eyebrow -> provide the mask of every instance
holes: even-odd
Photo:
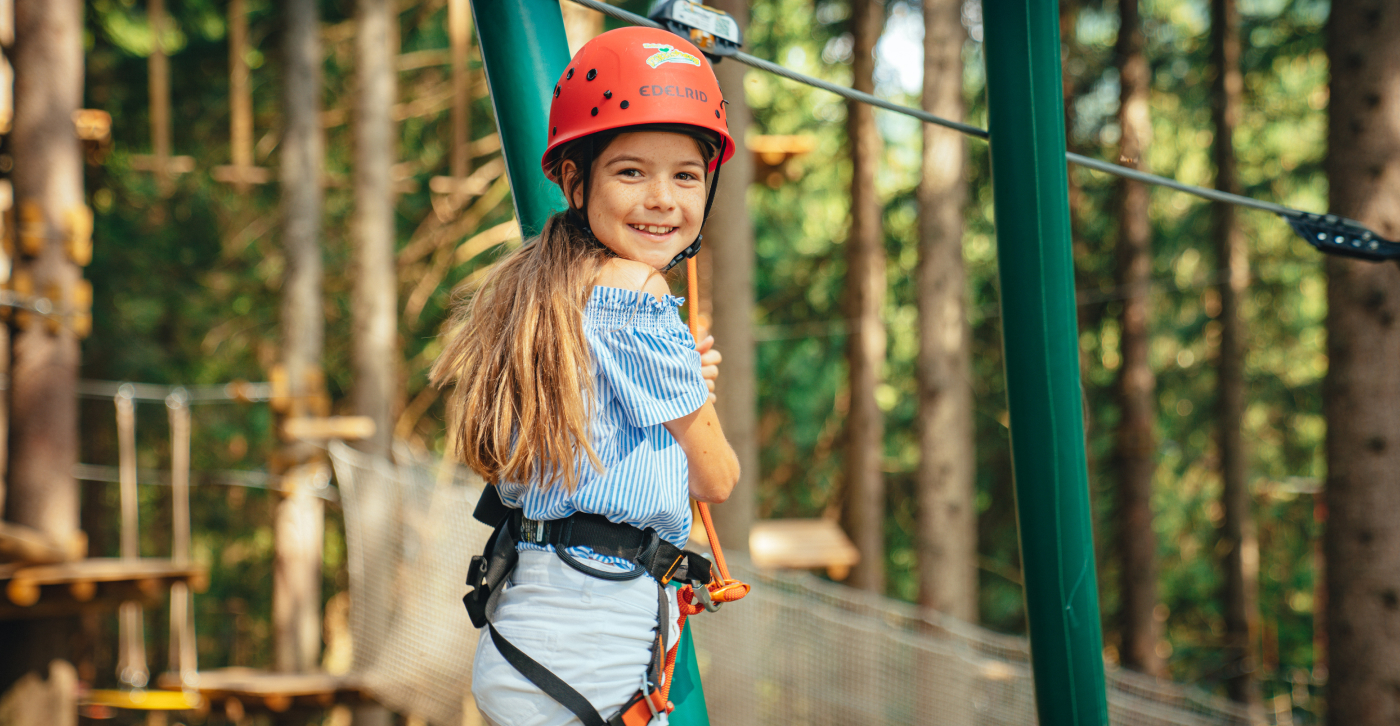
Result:
[[[630,155],[624,155],[608,159],[604,164],[609,166],[618,163],[627,163],[625,162],[645,164],[649,162],[649,160]],[[704,167],[703,162],[698,160],[686,160],[679,163],[683,166],[689,166]]]

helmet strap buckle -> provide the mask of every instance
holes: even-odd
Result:
[[[704,234],[697,236],[696,240],[675,256],[662,270],[662,272],[667,272],[682,261],[695,256],[700,250]]]

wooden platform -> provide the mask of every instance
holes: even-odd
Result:
[[[751,558],[755,566],[762,568],[787,569],[816,569],[825,568],[833,579],[844,579],[850,568],[859,561],[859,552],[837,523],[823,519],[778,519],[756,521],[750,531],[749,546]]]
[[[0,583],[6,596],[0,600],[0,620],[69,616],[93,610],[113,609],[122,602],[136,601],[152,605],[168,597],[170,585],[186,581],[195,592],[202,592],[208,585],[207,571],[195,565],[177,566],[170,560],[148,558],[142,559],[95,558],[64,563],[41,565],[11,564],[0,565]]]
[[[236,667],[199,672],[194,687],[213,709],[221,707],[234,720],[240,720],[244,710],[264,710],[280,714],[294,707],[325,708],[337,703],[352,703],[371,700],[369,696],[353,677],[320,673],[310,674],[286,674]],[[178,675],[169,672],[156,679],[161,688],[179,689],[181,685]]]

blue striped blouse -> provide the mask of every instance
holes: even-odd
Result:
[[[582,456],[577,464],[579,484],[571,494],[558,485],[546,489],[517,482],[502,482],[498,488],[505,504],[523,509],[525,517],[538,520],[560,519],[577,512],[602,514],[612,521],[656,530],[662,539],[683,548],[692,526],[686,454],[662,424],[694,412],[709,398],[694,340],[676,310],[684,300],[668,295],[663,301],[646,292],[595,286],[584,311],[583,327],[592,356],[595,397],[592,402],[591,442],[605,469],[600,473]],[[570,553],[620,565],[626,563],[591,553],[587,548],[571,547]],[[542,549],[539,545],[520,543],[520,549]]]

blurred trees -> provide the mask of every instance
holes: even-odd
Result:
[[[94,333],[84,344],[82,377],[180,383],[262,380],[280,357],[277,304],[294,266],[275,233],[282,207],[278,184],[237,189],[211,180],[207,170],[230,159],[227,26],[222,1],[188,0],[170,5],[174,148],[195,157],[198,172],[180,176],[164,202],[151,176],[133,171],[130,157],[149,148],[146,58],[152,46],[140,4],[88,2],[86,106],[113,113],[113,144],[89,151],[86,182],[96,217]],[[782,184],[755,183],[746,192],[752,223],[758,516],[816,516],[839,507],[853,402],[845,354],[855,320],[844,307],[852,226],[849,106],[836,96],[755,71],[741,69],[727,84],[743,83],[755,133],[813,135],[814,151],[788,161]],[[1156,379],[1151,503],[1159,601],[1150,609],[1169,676],[1220,689],[1239,661],[1228,653],[1223,568],[1222,446],[1217,439],[1217,386],[1224,346],[1225,271],[1217,261],[1210,204],[1155,189],[1146,195],[1152,245],[1145,276],[1146,364]],[[1271,705],[1319,715],[1322,672],[1313,673],[1317,574],[1311,544],[1320,534],[1311,495],[1325,474],[1321,381],[1326,368],[1322,260],[1274,216],[1240,211],[1234,221],[1250,252],[1250,284],[1239,293],[1241,368],[1247,497],[1257,513],[1259,548],[1258,682]],[[467,144],[454,147],[447,5],[425,0],[399,5],[398,95],[392,109],[403,190],[393,205],[401,359],[396,360],[397,434],[412,445],[441,451],[445,412],[424,374],[454,290],[516,239],[478,58],[470,55]],[[920,192],[926,131],[916,122],[881,111],[871,114],[877,171],[861,186],[875,198],[884,301],[873,313],[888,340],[868,396],[884,429],[869,465],[886,486],[878,525],[887,595],[919,599],[920,375]],[[1316,211],[1328,208],[1324,153],[1329,64],[1322,46],[1328,5],[1320,0],[1241,5],[1240,110],[1234,137],[1238,183],[1244,193]],[[1010,479],[986,144],[967,141],[960,257],[965,268],[977,548],[977,616],[987,627],[1015,633],[1024,623]],[[194,488],[195,557],[212,568],[211,592],[197,599],[202,664],[268,665],[271,500],[260,488],[200,486]],[[353,2],[321,2],[323,175],[324,377],[334,413],[351,413],[353,249]],[[1144,81],[1153,142],[1144,159],[1155,172],[1203,185],[1215,178],[1210,12],[1203,0],[1156,0],[1142,5]],[[1108,463],[1124,413],[1112,394],[1125,364],[1123,309],[1134,292],[1115,282],[1113,248],[1119,216],[1112,179],[1072,167],[1082,343],[1091,460]],[[1118,4],[1084,0],[1066,20],[1066,76],[1072,81],[1070,143],[1083,154],[1116,160],[1124,129],[1117,118],[1122,79],[1115,68]],[[746,32],[749,52],[834,82],[853,83],[852,3],[835,0],[755,0]],[[289,69],[281,3],[248,0],[254,163],[286,171],[296,145],[281,131],[291,112],[280,93]],[[275,445],[265,404],[195,408],[195,471],[263,469]],[[916,106],[923,89],[921,3],[886,3],[871,71],[876,94]],[[960,20],[961,97],[969,123],[985,125],[979,4],[962,2]],[[82,402],[82,462],[114,465],[116,439],[109,400]],[[169,462],[164,411],[139,406],[140,466],[155,470]],[[145,554],[167,553],[169,528],[160,487],[142,487]],[[1116,474],[1101,464],[1090,473],[1101,542],[1117,517]],[[327,517],[325,596],[342,588],[344,548],[333,507]],[[1118,612],[1124,559],[1113,547],[1100,549],[1103,609]],[[97,505],[84,523],[98,555],[116,553],[115,530]],[[432,192],[431,179],[463,175],[464,198]],[[84,495],[111,512],[116,487],[92,482]],[[1122,658],[1121,628],[1108,619],[1109,659]]]
[[[321,74],[299,98],[315,101],[300,136],[287,130],[296,111],[282,91],[291,67],[285,3],[246,0],[254,163],[292,176],[292,182],[240,188],[211,179],[211,169],[230,162],[229,29],[223,2],[196,0],[171,4],[165,46],[172,60],[173,147],[194,157],[197,172],[177,177],[166,200],[150,176],[132,169],[132,157],[149,149],[146,59],[152,47],[143,4],[99,1],[88,4],[85,105],[113,115],[113,140],[89,150],[85,176],[96,216],[94,336],[84,343],[82,378],[189,384],[266,379],[291,347],[313,345],[332,413],[351,414],[354,174],[352,109],[356,60],[353,4],[307,3],[322,14],[309,30],[323,51],[313,51],[307,71]],[[397,74],[400,90],[383,108],[395,120],[394,144],[403,150],[400,185],[407,188],[388,211],[398,275],[399,360],[391,384],[400,438],[419,448],[438,445],[443,416],[435,391],[426,387],[426,364],[435,356],[436,334],[456,286],[519,236],[513,226],[484,84],[478,71],[469,75],[464,100],[477,123],[462,149],[468,193],[453,198],[430,191],[430,179],[453,172],[452,89],[447,14],[443,3],[420,3],[402,7],[389,71]],[[210,592],[196,598],[202,664],[271,666],[273,497],[261,487],[225,486],[231,479],[259,485],[278,446],[271,412],[265,403],[196,406],[193,423],[195,558],[211,570]],[[280,222],[305,204],[281,199],[283,193],[321,199],[309,223],[319,227],[316,256],[325,274],[310,309],[325,332],[289,333],[286,346],[280,340],[279,305],[299,269],[284,247]],[[81,462],[115,466],[116,440],[111,401],[81,401]],[[86,484],[83,528],[93,536],[93,556],[116,555],[115,484]],[[170,462],[165,411],[137,406],[139,459],[144,484]],[[169,553],[168,489],[141,486],[144,555]],[[327,515],[320,589],[323,599],[345,588],[344,545],[334,507]],[[98,682],[111,674],[114,627],[94,637]],[[162,627],[151,627],[154,653],[164,653]],[[311,143],[324,150],[301,166]],[[475,72],[481,62],[473,55],[463,61]],[[229,470],[254,472],[249,476],[224,475]]]
[[[292,0],[283,5],[285,16],[284,55],[285,59],[283,149],[281,160],[282,217],[280,230],[288,267],[281,288],[281,366],[270,373],[286,382],[285,416],[289,418],[327,415],[323,363],[324,324],[322,230],[323,196],[321,170],[326,159],[321,124],[322,48],[318,8],[313,0]],[[274,665],[279,672],[309,672],[319,661],[321,638],[319,617],[322,594],[319,564],[323,558],[324,503],[311,492],[311,483],[326,464],[313,462],[316,453],[309,442],[292,441],[279,451],[271,469],[285,478],[274,505],[272,614]]]
[[[861,556],[848,581],[850,585],[880,593],[886,588],[884,571],[886,491],[882,462],[884,423],[876,395],[884,373],[886,350],[885,322],[882,317],[886,296],[886,261],[883,246],[882,206],[877,187],[882,143],[871,105],[847,100],[847,135],[851,159],[849,236],[846,241],[845,309],[849,328],[847,339],[848,393],[849,409],[844,425],[846,459],[842,501],[842,523]],[[884,23],[884,5],[876,0],[852,0],[850,20],[852,88],[869,94],[874,91],[875,51]]]
[[[1157,461],[1155,379],[1148,353],[1150,344],[1149,295],[1152,273],[1152,236],[1149,188],[1143,183],[1118,178],[1115,210],[1117,221],[1115,282],[1123,297],[1118,319],[1122,360],[1115,392],[1120,415],[1113,459],[1119,510],[1114,522],[1116,542],[1121,554],[1119,617],[1121,621],[1121,655],[1123,666],[1157,676],[1165,675],[1162,656],[1157,652],[1161,625],[1154,616],[1157,600],[1157,544],[1152,522],[1151,492]],[[1118,0],[1119,24],[1115,52],[1120,87],[1117,117],[1120,130],[1118,163],[1144,171],[1150,171],[1147,155],[1151,147],[1152,125],[1149,113],[1150,67],[1144,52],[1145,41],[1138,0]]]
[[[91,221],[82,178],[83,151],[74,131],[74,114],[80,107],[84,78],[82,51],[82,4],[74,0],[27,0],[14,5],[15,37],[13,48],[15,114],[7,141],[14,200],[18,229],[7,229],[5,257],[15,261],[5,286],[23,296],[47,300],[47,310],[7,310],[14,332],[0,338],[9,347],[0,356],[10,359],[2,394],[8,397],[9,431],[7,470],[0,467],[0,503],[5,521],[28,528],[65,552],[83,552],[80,528],[80,489],[73,472],[79,452],[76,394],[80,360],[80,342],[91,297],[82,269],[91,259]],[[75,628],[73,618],[50,617],[28,622],[0,622],[0,638],[6,654],[0,663],[0,693],[29,671],[47,677],[52,654],[63,651]]]
[[[1243,424],[1247,392],[1244,377],[1245,349],[1241,305],[1248,288],[1248,248],[1236,222],[1236,207],[1226,204],[1215,204],[1212,232],[1219,279],[1220,348],[1216,368],[1216,427],[1223,515],[1220,548],[1224,550],[1224,609],[1226,624],[1227,689],[1231,698],[1257,711],[1261,704],[1257,676],[1259,548],[1250,493]],[[1211,31],[1212,98],[1211,102],[1214,136],[1215,188],[1238,195],[1239,186],[1234,139],[1241,112],[1243,79],[1240,70],[1239,12],[1235,0],[1212,0]]]
[[[398,26],[391,0],[357,0],[355,20],[355,156],[354,179],[355,211],[351,224],[356,250],[352,303],[354,323],[352,332],[353,350],[354,411],[375,422],[375,435],[360,444],[365,450],[385,457],[391,453],[394,412],[402,406],[397,378],[399,340],[395,250],[393,169],[398,151],[392,116],[398,85],[394,58],[398,48]]]
[[[977,620],[976,571],[976,526],[973,483],[975,459],[972,400],[970,330],[967,313],[966,269],[962,257],[963,209],[966,203],[966,141],[960,133],[929,124],[923,126],[921,176],[917,194],[919,210],[919,257],[917,270],[918,350],[917,364],[919,460],[917,474],[917,530],[919,603],[973,623]],[[966,33],[961,22],[962,3],[955,0],[924,0],[922,109],[944,118],[961,121],[964,115],[962,50]]]

